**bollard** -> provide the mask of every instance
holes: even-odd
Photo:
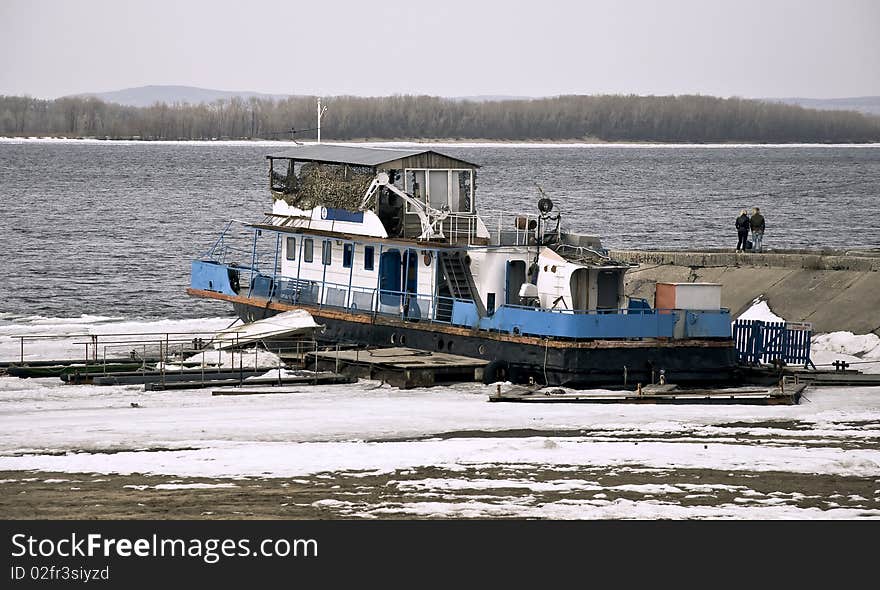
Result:
[[[637,385],[637,396],[641,396],[642,394],[642,385],[643,384],[639,383]]]

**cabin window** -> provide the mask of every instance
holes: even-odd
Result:
[[[324,240],[322,244],[322,265],[331,265],[332,261],[332,242],[329,240]]]
[[[449,171],[445,170],[431,170],[429,173],[428,194],[431,207],[437,209],[441,209],[449,204]]]
[[[297,259],[295,258],[296,250],[296,238],[292,237],[286,237],[286,259],[291,261]]]
[[[451,173],[452,181],[450,184],[450,209],[455,212],[463,212],[470,213],[474,211],[473,204],[473,195],[472,170],[453,170]]]
[[[352,265],[354,245],[350,243],[346,243],[343,248],[343,268],[350,268]]]
[[[411,195],[417,200],[424,202],[426,202],[427,197],[426,174],[426,170],[408,170],[405,174],[405,191]]]
[[[473,171],[466,169],[447,169],[433,170],[407,169],[404,175],[405,185],[403,189],[418,200],[427,204],[436,209],[447,207],[453,212],[472,213],[474,209],[473,200]],[[410,213],[415,212],[408,203],[406,211]]]
[[[309,263],[313,262],[313,239],[309,238],[303,240],[303,262]]]
[[[374,246],[364,246],[364,269],[370,271],[374,270]]]

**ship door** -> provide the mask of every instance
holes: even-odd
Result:
[[[517,260],[515,261],[508,261],[506,275],[506,304],[515,305],[522,305],[519,293],[522,286],[526,281],[526,270],[525,261]]]
[[[402,268],[401,259],[401,253],[397,250],[389,250],[381,253],[379,264],[380,311],[387,312],[397,313],[400,309],[401,273]]]
[[[407,250],[403,258],[403,280],[405,295],[403,312],[406,318],[417,318],[421,317],[421,311],[417,298],[408,294],[416,294],[418,289],[418,282],[417,277],[419,257],[417,250]]]
[[[571,274],[570,281],[570,289],[572,305],[572,309],[577,310],[585,310],[590,309],[589,300],[589,269],[585,268],[578,268]]]
[[[606,310],[617,309],[619,305],[619,276],[617,272],[613,271],[600,271],[598,274],[597,287],[598,291],[597,298],[597,308]]]
[[[414,250],[407,250],[407,251],[404,257],[404,278],[406,286],[404,290],[409,293],[417,293],[418,252]]]

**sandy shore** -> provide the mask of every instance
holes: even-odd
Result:
[[[563,517],[578,518],[578,504],[585,518],[602,517],[597,509],[605,505],[611,518],[650,518],[638,504],[652,503],[658,508],[675,504],[693,517],[723,518],[727,512],[732,518],[740,511],[772,506],[777,514],[784,507],[815,518],[835,518],[835,511],[848,510],[847,518],[859,518],[862,509],[867,517],[880,508],[876,478],[773,472],[731,472],[701,469],[672,470],[631,467],[623,469],[564,466],[506,466],[452,470],[436,468],[409,469],[390,473],[324,473],[302,478],[186,478],[157,475],[121,475],[8,471],[0,472],[0,519],[254,519],[467,518],[471,517],[560,518],[560,506],[570,507]]]

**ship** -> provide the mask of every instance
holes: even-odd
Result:
[[[653,302],[625,295],[626,275],[635,265],[613,259],[599,237],[573,231],[550,198],[539,192],[534,211],[510,212],[481,210],[476,194],[479,165],[429,149],[402,149],[316,143],[299,145],[266,155],[271,206],[248,221],[230,220],[207,251],[192,262],[188,295],[230,303],[241,321],[252,322],[294,310],[306,310],[322,328],[315,335],[321,342],[366,348],[405,347],[421,351],[438,351],[488,360],[482,375],[485,383],[504,381],[571,387],[634,386],[638,383],[718,384],[734,381],[737,361],[729,310],[720,306],[719,285],[694,284],[675,298],[659,288]]]

